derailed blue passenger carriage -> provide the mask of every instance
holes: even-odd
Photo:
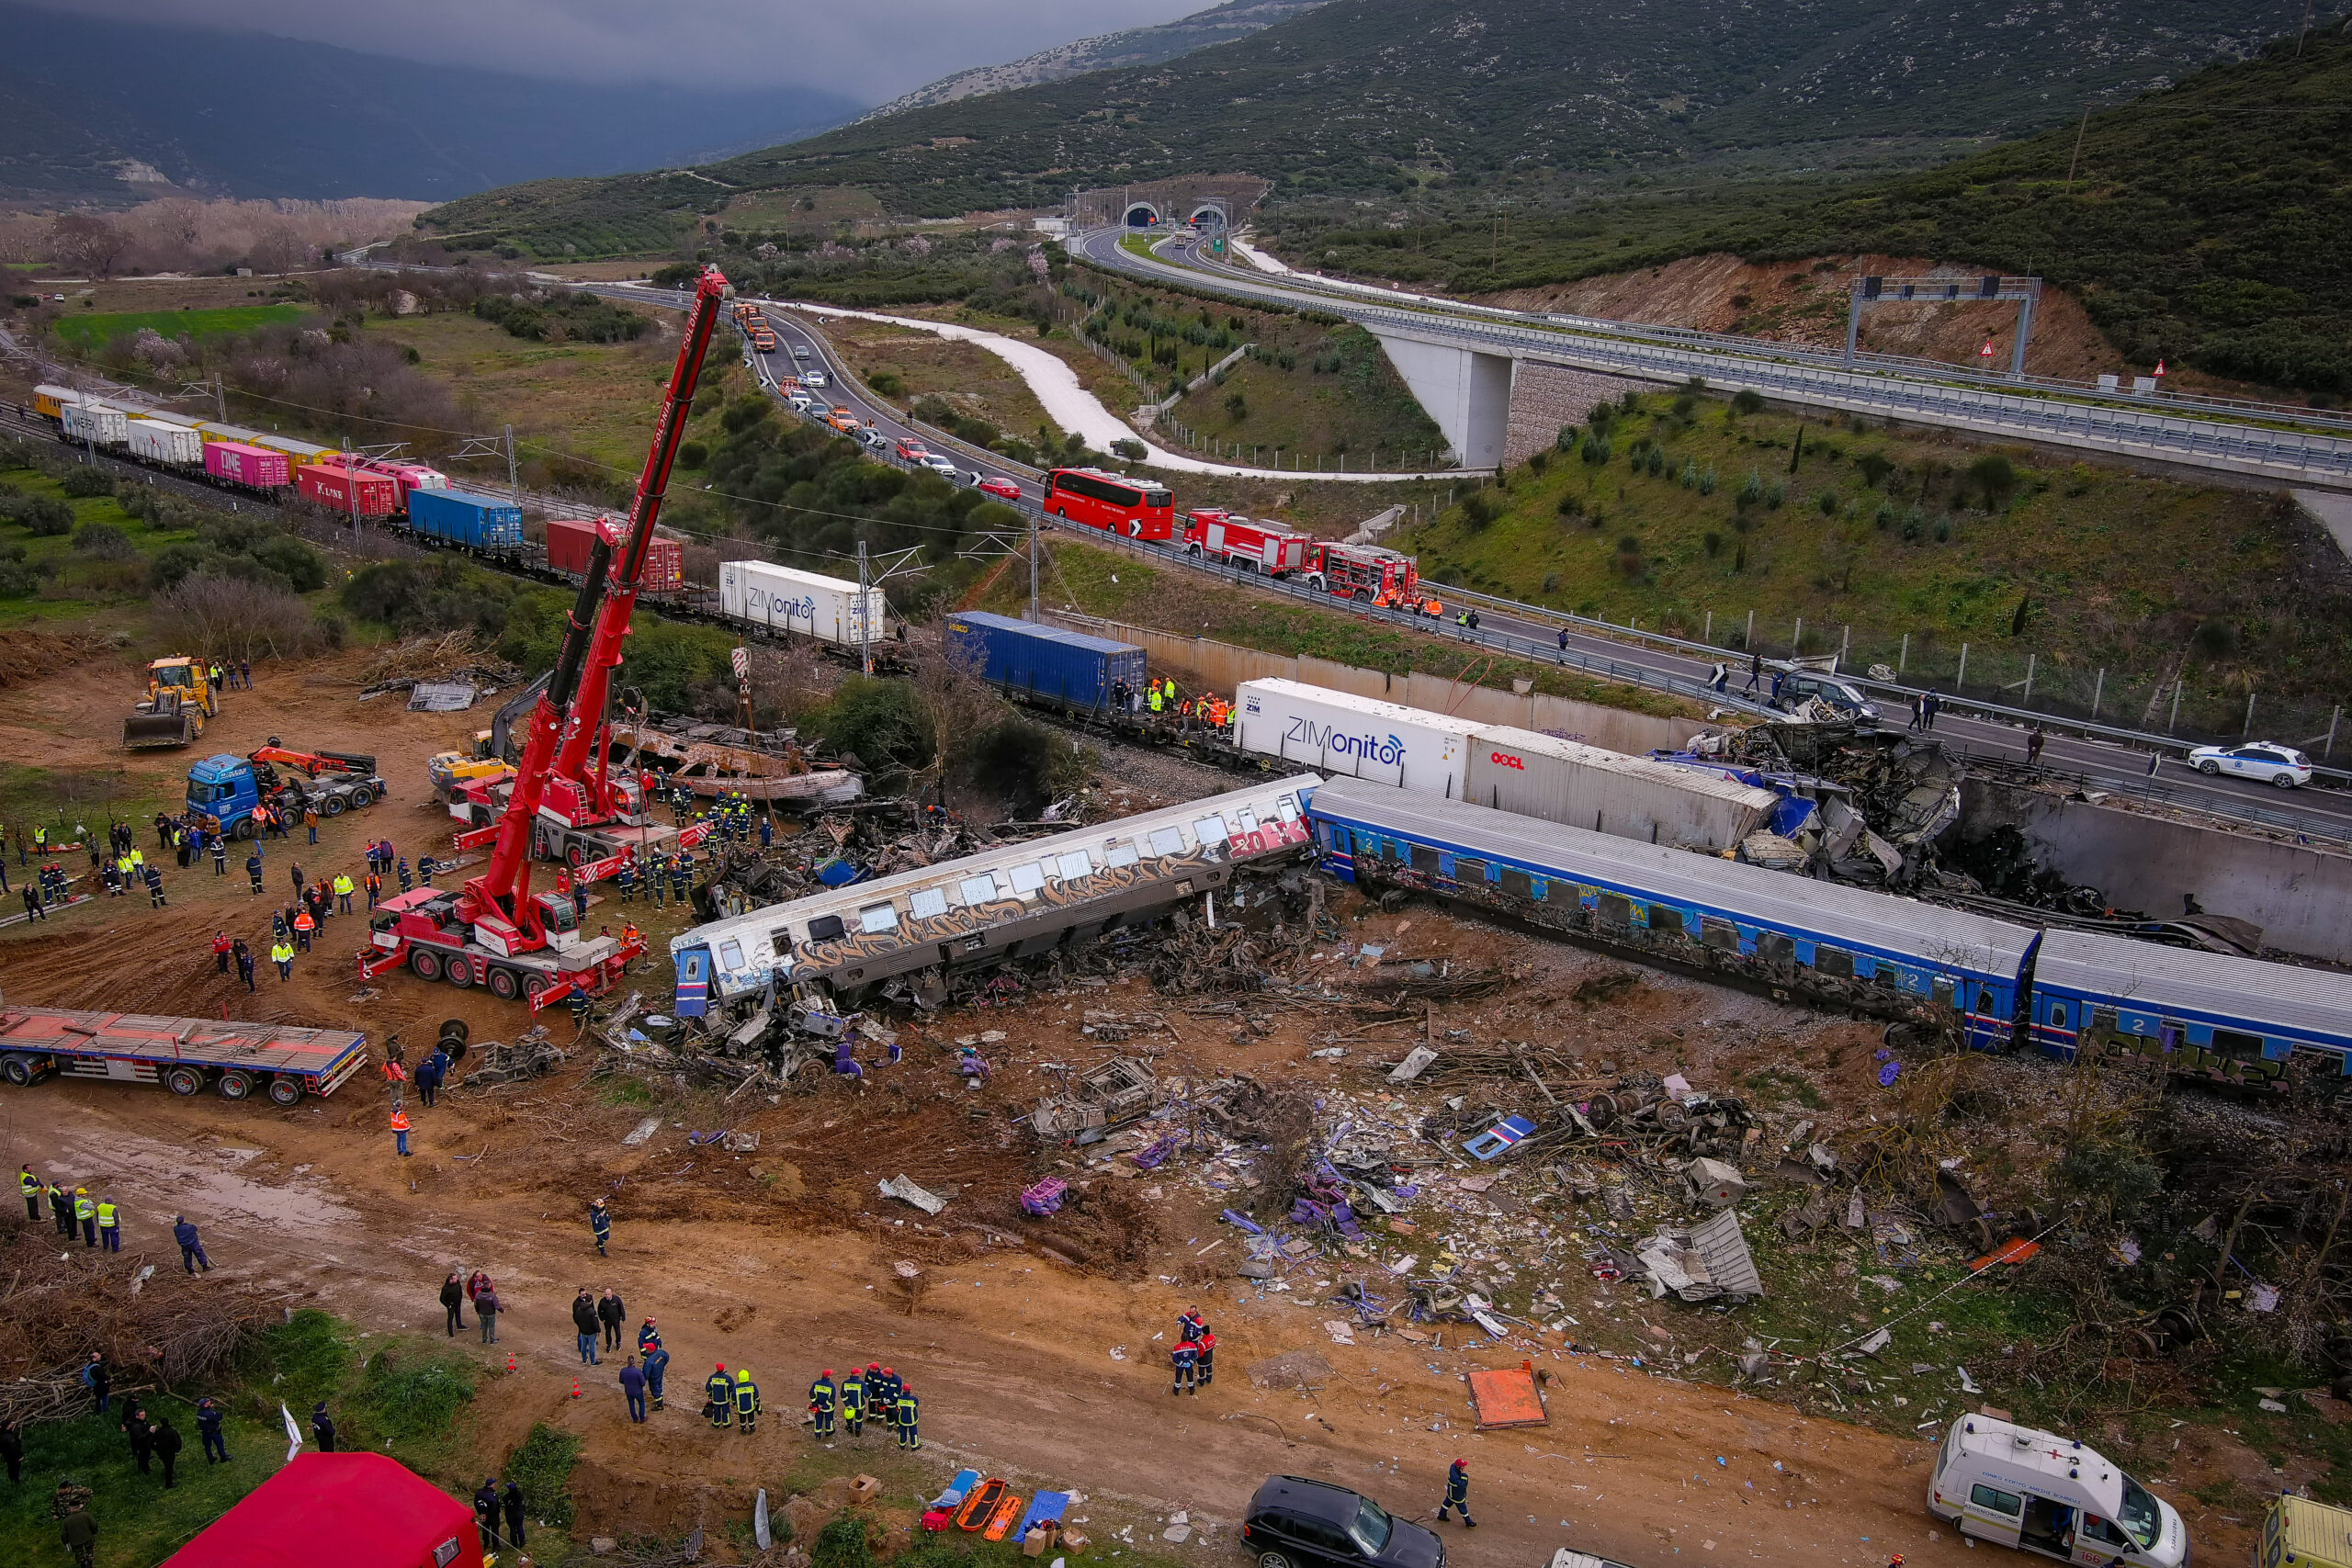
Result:
[[[1424,889],[1691,969],[1896,1017],[1952,1021],[1972,1045],[2006,1046],[2016,1032],[2039,931],[2013,923],[1351,779],[1334,779],[1314,791],[1308,809],[1322,865],[1341,879]]]

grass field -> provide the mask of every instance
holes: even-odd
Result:
[[[822,322],[822,332],[869,386],[903,408],[918,398],[933,394],[944,397],[965,415],[987,421],[1009,434],[1033,439],[1045,419],[1044,410],[1021,377],[1003,359],[977,345],[943,338],[916,330],[842,318]],[[876,386],[876,376],[888,378]]]
[[[0,598],[0,627],[82,618],[105,605],[144,600],[148,593],[143,561],[164,545],[193,540],[193,532],[157,531],[122,509],[110,496],[68,499],[57,482],[30,468],[0,468],[0,481],[28,493],[62,499],[75,514],[76,525],[105,523],[123,532],[137,559],[105,559],[76,550],[72,535],[39,536],[18,524],[0,523],[0,551],[24,550],[24,564],[43,574],[40,587],[30,596]]]
[[[1821,424],[1776,412],[1739,414],[1720,400],[1655,394],[1610,426],[1605,462],[1557,451],[1390,543],[1419,556],[1424,577],[1623,623],[1736,642],[1753,612],[1760,648],[1784,652],[1802,621],[1806,652],[1849,651],[1849,668],[1882,660],[1919,679],[1950,679],[1966,643],[1970,689],[2020,682],[2032,656],[2038,700],[2066,681],[2086,704],[2103,668],[2105,715],[2140,720],[2142,694],[2176,671],[2188,681],[2184,723],[2197,711],[2210,728],[2245,709],[2247,691],[2318,704],[2318,728],[2352,671],[2343,617],[2352,578],[2342,557],[2279,496],[2162,479],[2084,464],[2047,466],[1925,434]]]
[[[53,329],[61,340],[80,350],[96,349],[116,337],[150,328],[166,338],[198,338],[244,333],[266,325],[299,321],[306,312],[302,306],[280,304],[196,310],[104,312],[65,316],[57,321]]]

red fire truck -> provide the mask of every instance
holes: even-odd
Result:
[[[1413,609],[1421,606],[1415,558],[1379,546],[1319,541],[1312,542],[1306,555],[1306,580],[1310,586],[1336,596],[1385,607]]]
[[[1316,541],[1308,535],[1272,520],[1253,520],[1214,507],[1186,513],[1182,534],[1187,555],[1205,557],[1280,578],[1304,567],[1309,550]]]

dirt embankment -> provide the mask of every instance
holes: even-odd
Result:
[[[1820,347],[1843,347],[1852,281],[1858,276],[1945,277],[1973,288],[1979,270],[1917,258],[1871,254],[1758,265],[1718,252],[1634,272],[1598,276],[1569,284],[1480,296],[1484,303],[1758,336]],[[1954,303],[1883,302],[1865,312],[1860,346],[1867,351],[1928,357],[1958,365],[1983,365],[1980,350],[1989,338],[1995,346],[1992,366],[2005,372],[2009,363],[2017,320],[2016,305],[1966,300]],[[2077,378],[2131,371],[2071,295],[2045,288],[2030,337],[2027,367],[2032,374]]]

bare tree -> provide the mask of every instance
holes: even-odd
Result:
[[[108,276],[131,241],[129,234],[103,219],[91,214],[74,212],[59,215],[51,224],[51,240],[59,260],[96,276]]]
[[[268,653],[285,654],[300,651],[310,635],[311,621],[302,600],[290,592],[262,583],[206,571],[186,578],[154,600],[158,625],[181,645],[200,654],[250,659]]]

